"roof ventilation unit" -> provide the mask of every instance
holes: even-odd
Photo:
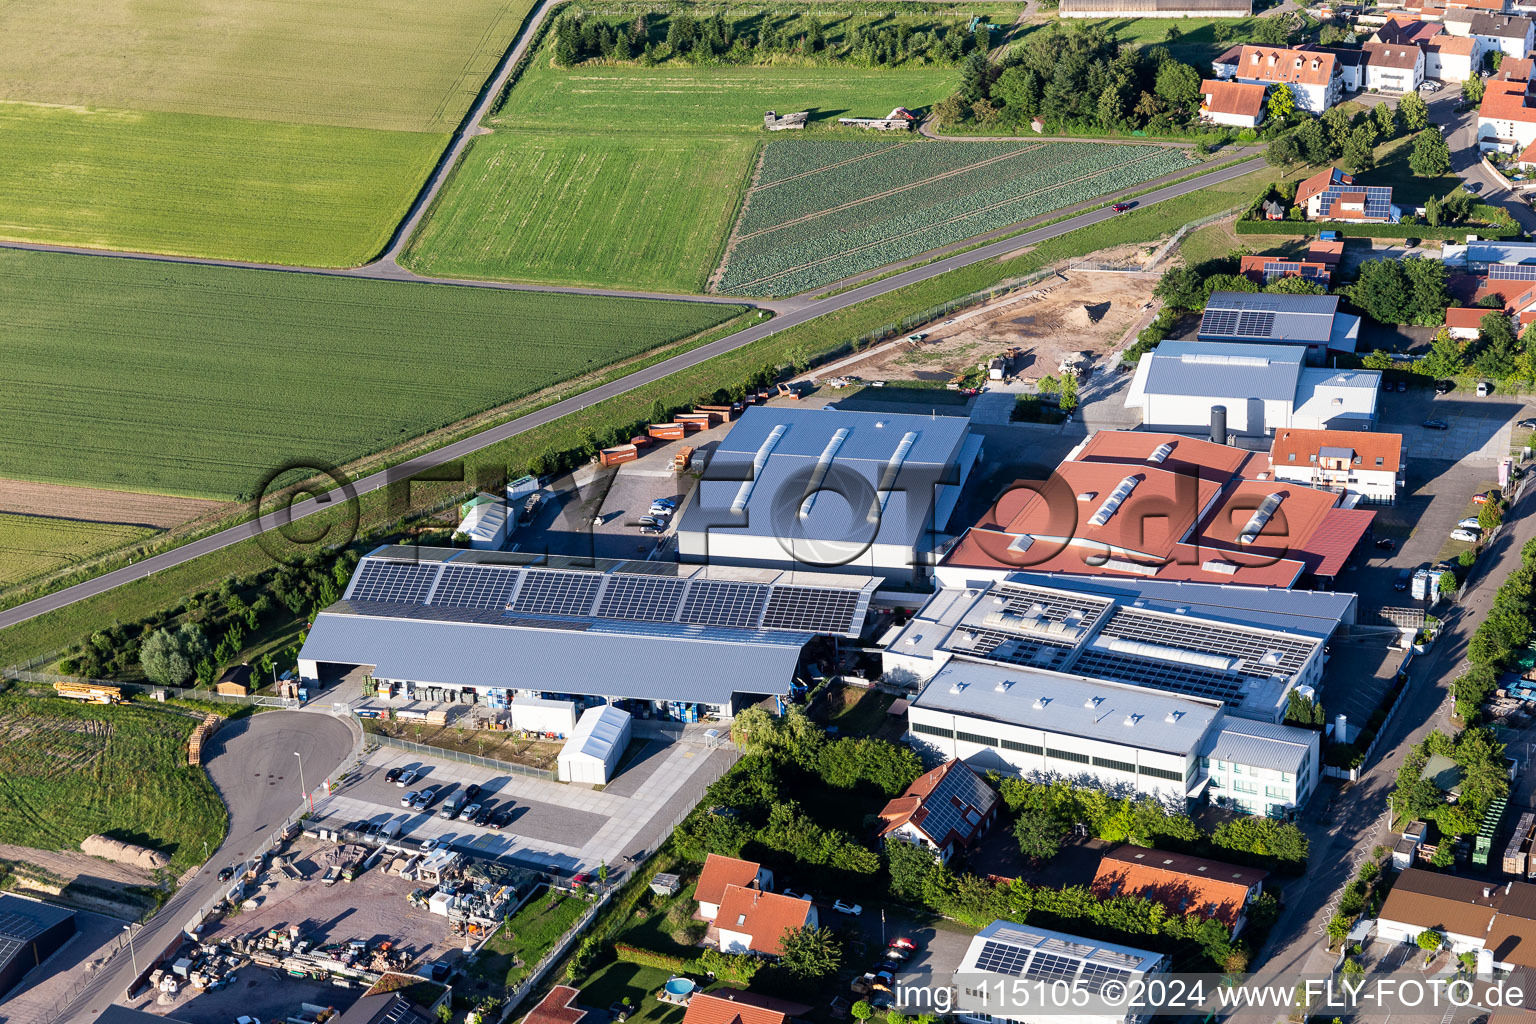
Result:
[[[1146,461],[1153,464],[1160,464],[1164,462],[1174,449],[1174,442],[1165,442],[1157,447],[1148,457]]]
[[[1264,528],[1279,508],[1284,498],[1283,494],[1278,492],[1269,494],[1260,506],[1253,514],[1241,532],[1238,538],[1239,543],[1244,545],[1251,544],[1258,538]]]
[[[1104,526],[1135,489],[1141,478],[1137,476],[1128,476],[1122,480],[1089,520],[1089,525],[1096,526]]]
[[[1124,720],[1124,725],[1128,727],[1135,726],[1140,720],[1142,716],[1138,714],[1128,714]]]
[[[950,684],[949,693],[956,695],[961,694],[967,685],[965,682],[957,682]]]
[[[827,475],[835,458],[837,452],[850,433],[849,428],[840,428],[831,436],[818,461],[807,484],[805,495],[798,512],[800,520],[808,518]]]
[[[1012,685],[1012,682],[1008,680],[1000,680],[996,683],[995,688],[996,692],[1002,693],[1006,693]]]
[[[1044,710],[1050,702],[1051,698],[1047,697],[1037,697],[1033,703],[1033,708],[1037,710]]]
[[[1165,721],[1169,724],[1176,724],[1183,716],[1185,712],[1179,711],[1171,711],[1165,716]]]
[[[787,429],[787,424],[778,424],[770,432],[763,442],[753,459],[752,476],[743,482],[731,506],[732,514],[744,513],[757,480],[761,477],[769,456]]]
[[[1096,708],[1103,702],[1105,698],[1101,696],[1093,696],[1085,700],[1084,707],[1091,709]]]

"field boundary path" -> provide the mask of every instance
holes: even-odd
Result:
[[[918,127],[918,132],[929,139],[958,142],[1016,142],[1023,141],[1046,142],[1081,142],[1114,145],[1140,145],[1173,148],[1194,148],[1194,141],[1130,138],[1126,139],[1093,138],[1077,136],[1051,136],[1040,134],[997,136],[972,136],[968,135],[948,136],[939,134],[926,119]]]
[[[1021,249],[1118,216],[1110,207],[1100,206],[1015,235],[1012,228],[1000,229],[1006,237],[878,279],[822,299],[801,295],[777,304],[780,313],[774,319],[685,352],[585,392],[485,430],[354,482],[349,488],[335,490],[188,543],[129,566],[0,612],[0,628],[13,625],[241,542],[310,515],[337,507],[346,501],[452,461],[703,362],[827,314],[973,264],[1002,257]],[[1136,199],[1138,207],[1148,206],[1246,175],[1265,166],[1262,156],[1154,189]]]

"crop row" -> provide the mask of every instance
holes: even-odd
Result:
[[[759,186],[771,184],[793,176],[817,170],[900,144],[889,140],[776,140],[765,147],[757,182]]]
[[[833,281],[944,245],[1116,191],[1189,166],[1175,151],[1159,150],[1125,153],[1111,166],[1098,168],[1075,162],[1073,179],[1053,185],[1022,179],[957,193],[951,179],[895,196],[742,240],[734,251],[721,287],[723,291],[752,295],[789,294]]]

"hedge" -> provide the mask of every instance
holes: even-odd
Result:
[[[1361,237],[1399,239],[1413,238],[1463,241],[1468,234],[1476,234],[1479,238],[1498,239],[1517,237],[1521,233],[1518,225],[1491,226],[1487,225],[1468,225],[1446,228],[1423,225],[1385,224],[1344,224],[1337,222],[1297,221],[1258,221],[1238,220],[1235,227],[1236,234],[1268,234],[1298,236],[1314,235],[1323,230],[1332,230],[1345,237]]]
[[[621,943],[614,943],[613,950],[616,958],[620,961],[647,967],[679,973],[686,972],[690,965],[690,961],[680,957],[661,953]]]

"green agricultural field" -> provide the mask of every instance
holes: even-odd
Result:
[[[998,228],[1017,223],[1193,167],[1190,158],[1174,148],[1093,143],[1000,143],[914,142],[881,148],[833,141],[787,140],[768,144],[758,184],[748,193],[719,288],[729,294],[781,295],[814,288]]]
[[[503,131],[475,139],[423,229],[414,238],[404,262],[419,273],[438,276],[504,279],[559,284],[600,282],[607,287],[701,292],[714,268],[758,145],[748,136],[553,135]]]
[[[456,126],[533,6],[531,0],[455,0],[451,3],[419,3],[412,0],[356,0],[345,4],[252,0],[70,3],[65,0],[14,0],[0,5],[0,100],[204,114],[261,120],[442,133]]]
[[[580,375],[696,334],[740,314],[742,307],[411,284],[0,250],[0,331],[6,338],[0,378],[8,425],[0,442],[0,477],[225,498],[253,491],[269,471],[298,458],[346,463]]]
[[[148,709],[83,705],[56,698],[0,695],[0,841],[44,850],[75,849],[88,836],[97,832],[163,851],[171,857],[171,872],[178,873],[202,860],[204,840],[210,849],[222,842],[228,816],[203,769],[186,765],[186,747],[196,719]]]
[[[0,513],[0,589],[30,580],[154,534],[152,529],[127,525]]]
[[[98,248],[322,266],[348,266],[367,261],[382,248],[446,145],[445,135],[318,126],[192,115],[0,103],[0,138],[8,139],[0,166],[0,194],[7,196],[0,218],[0,238]]]
[[[493,127],[604,134],[623,132],[650,134],[693,132],[709,134],[744,132],[763,133],[763,113],[770,108],[782,113],[811,110],[813,129],[835,124],[837,116],[883,116],[894,107],[927,108],[955,90],[959,72],[953,67],[864,68],[847,66],[787,67],[726,66],[720,67],[659,66],[651,69],[635,65],[552,67],[545,49],[519,81],[499,114],[491,120]]]

